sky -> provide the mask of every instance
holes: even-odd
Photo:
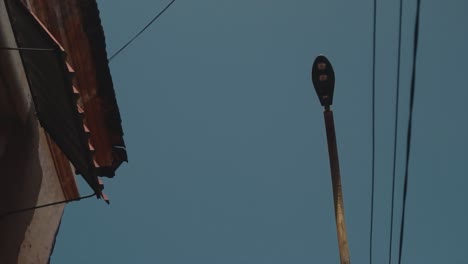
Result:
[[[105,263],[224,264],[339,263],[323,112],[311,83],[310,72],[313,59],[324,53],[334,65],[336,80],[333,110],[335,117],[351,262],[369,264],[372,140],[372,60],[373,0],[288,1],[266,0],[246,1],[210,0],[188,1],[176,0],[169,10],[138,39],[110,63],[111,71],[122,118],[129,161],[118,170],[116,178],[105,180],[105,191],[111,199],[111,205],[92,199],[71,203],[66,206],[51,263]],[[402,263],[417,264],[468,264],[468,98],[468,2],[464,0],[422,0],[413,125]],[[401,67],[393,238],[390,242],[391,197],[396,90],[399,1],[378,1],[377,6],[376,75],[376,135],[373,263],[389,263],[389,243],[393,243],[392,263],[397,263],[400,220],[401,215],[416,0],[404,1],[402,26]],[[161,10],[169,1],[140,0],[136,1],[99,1],[109,57]],[[78,176],[81,194],[92,192]]]

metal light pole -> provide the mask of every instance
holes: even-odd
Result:
[[[312,81],[322,106],[324,106],[324,114],[327,137],[329,155],[333,190],[335,216],[341,264],[350,264],[350,260],[344,213],[343,197],[341,183],[337,146],[334,123],[333,114],[330,108],[332,104],[335,80],[334,71],[331,64],[325,56],[320,55],[315,60],[312,69]]]

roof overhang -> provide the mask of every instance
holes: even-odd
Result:
[[[88,138],[89,136],[83,123],[82,116],[77,106],[77,95],[74,91],[72,78],[73,72],[66,62],[66,54],[61,46],[34,15],[19,1],[7,0],[5,2],[21,57],[33,99],[37,115],[41,124],[53,140],[67,157],[76,169],[91,187],[98,197],[105,197],[102,193],[102,185],[97,176],[97,170],[94,164],[92,151],[89,147]]]

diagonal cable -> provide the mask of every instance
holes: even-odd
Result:
[[[125,49],[135,40],[147,29],[167,10],[175,1],[176,0],[173,0],[167,4],[165,8],[158,13],[148,24],[144,27],[133,37],[124,45],[116,52],[111,56],[110,56],[108,60],[111,61]]]
[[[89,195],[88,195],[72,199],[65,200],[49,203],[37,206],[30,207],[26,208],[18,209],[6,212],[0,215],[0,219],[7,216],[24,212],[38,209],[51,206],[65,203],[82,200],[85,199],[90,198],[97,195],[94,193]]]
[[[418,47],[419,31],[420,7],[421,0],[417,0],[417,4],[415,24],[414,35],[413,60],[411,81],[410,92],[410,104],[408,125],[407,132],[406,155],[405,172],[403,192],[403,201],[401,221],[400,229],[399,250],[398,263],[401,264],[402,257],[402,253],[404,238],[404,227],[405,221],[406,205],[408,185],[408,180],[409,176],[408,174],[410,155],[410,151],[412,131],[412,123],[414,104],[415,85],[416,73],[416,63]]]
[[[377,6],[377,2],[378,1],[374,0],[373,11],[373,42],[372,65],[372,165],[371,188],[370,223],[370,227],[369,248],[370,246],[369,255],[369,263],[372,264],[373,240],[373,235],[374,213],[374,199],[375,193],[374,195],[375,183],[375,88],[376,80],[375,76],[376,70],[376,26]]]
[[[392,249],[393,235],[394,213],[395,187],[396,169],[397,144],[398,140],[398,128],[399,106],[400,79],[401,52],[402,18],[402,5],[404,1],[400,0],[399,7],[399,26],[398,33],[399,31],[398,42],[397,74],[396,85],[396,100],[395,109],[394,132],[393,159],[392,180],[392,189],[391,194],[392,192],[391,203],[390,229],[389,248],[389,260],[388,264],[391,264],[392,260]]]

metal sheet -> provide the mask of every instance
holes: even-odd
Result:
[[[65,53],[61,47],[40,23],[21,2],[13,0],[6,0],[6,4],[13,27],[18,47],[23,48],[30,48],[53,49],[53,51],[44,51],[24,50],[20,51],[24,66],[27,75],[37,114],[40,123],[82,176],[96,193],[100,195],[101,190],[93,163],[92,156],[88,147],[88,140],[83,127],[83,122],[77,108],[74,96],[71,76],[65,61]]]

